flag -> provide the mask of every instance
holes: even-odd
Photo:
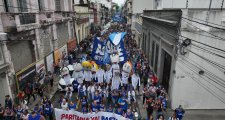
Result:
[[[109,36],[109,39],[116,47],[124,37],[126,34],[126,32],[118,32],[120,33],[113,32],[115,33],[111,33]]]
[[[107,47],[106,45],[104,56],[103,59],[103,64],[109,64],[111,62],[110,57],[110,51]],[[108,40],[106,43],[107,45]]]
[[[99,41],[101,40],[97,37],[95,37],[93,44],[93,48],[91,58],[92,56],[92,58],[98,65],[102,65],[103,64],[103,60],[105,49],[105,43],[103,41]]]

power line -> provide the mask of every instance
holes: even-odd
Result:
[[[201,21],[206,23],[207,21],[197,18],[190,16],[186,14],[183,13],[181,14],[191,18]],[[209,22],[207,22],[211,24],[214,25],[216,25],[222,27],[224,27],[225,29],[225,26],[211,22]]]
[[[184,61],[180,61],[182,64],[183,65],[185,66],[194,73],[195,73],[204,80],[219,90],[224,93],[225,93],[225,91],[222,89],[218,87],[220,87],[225,88],[225,84],[222,82],[217,80],[211,76],[209,78],[209,75],[208,77],[206,73],[205,77],[207,78],[204,78],[204,77],[197,74],[199,71],[199,70],[203,70],[202,69],[197,67],[193,64],[190,62],[186,60]],[[215,84],[210,83],[212,82]],[[181,70],[184,71],[184,69]]]
[[[204,70],[205,72],[206,77],[213,81],[216,80],[221,83],[217,84],[220,85],[225,85],[225,80],[222,79],[213,73],[209,71],[205,68],[200,65],[194,61],[187,57],[186,58],[188,59],[192,61],[193,62],[190,62],[186,60],[186,62],[188,62],[192,65],[200,70]],[[196,64],[193,64],[194,63]]]
[[[220,101],[225,104],[225,100],[219,96],[216,94],[218,93],[216,93],[212,90],[210,90],[212,89],[208,87],[203,85],[202,82],[201,82],[194,77],[193,75],[186,71],[181,67],[178,65],[178,68],[180,68],[180,70],[184,71],[185,74],[190,77],[200,86],[207,91],[212,95],[218,99]],[[189,70],[193,71],[189,68],[189,66],[186,67],[190,69]]]
[[[206,49],[201,47],[194,44],[191,44],[194,46],[199,49],[201,49],[205,52],[209,53],[215,56],[220,57],[225,59],[225,57],[216,53],[210,51]]]
[[[190,50],[188,51],[195,55],[209,63],[216,66],[217,67],[221,69],[223,69],[223,72],[225,70],[225,66],[222,65],[213,61],[206,58],[198,54],[193,52],[193,51]]]
[[[225,41],[225,40],[215,37],[202,34],[189,31],[186,32],[188,32],[199,35],[210,38],[214,39],[219,40]]]
[[[210,25],[203,23],[193,20],[187,19],[189,18],[182,17],[182,18],[196,23],[206,26],[211,27],[217,29],[219,29],[225,31],[225,29],[223,28],[218,27]]]
[[[224,52],[225,54],[225,50],[220,49],[209,45],[201,42],[199,42],[195,40],[188,37],[182,36],[183,35],[178,35],[178,36],[189,39],[193,41],[206,46],[217,50],[220,51]],[[166,31],[160,29],[156,27],[150,26],[152,27],[164,33],[165,33],[170,36],[176,39],[177,39],[179,38],[173,35],[168,32],[164,32]]]
[[[216,88],[224,93],[225,93],[225,91],[220,88],[219,88],[216,86],[214,85],[219,85],[220,87],[225,88],[225,86],[222,82],[222,85],[221,82],[217,81],[214,79],[209,78],[206,76],[204,76],[208,78],[209,79],[203,78],[203,77],[198,75],[197,73],[200,72],[198,71],[202,69],[198,69],[200,68],[194,66],[194,64],[190,63],[190,62],[186,60],[184,61],[180,61],[182,64],[183,65],[185,66],[194,73],[203,79],[207,82],[210,83],[211,82],[216,83],[212,85],[215,87],[216,87]],[[182,71],[184,70],[183,68]]]
[[[195,40],[181,35],[181,37],[183,37],[189,39],[190,39],[190,40],[195,42],[206,46],[217,50],[220,51],[224,52],[225,54],[225,50],[220,49],[209,45],[201,42],[199,42]]]
[[[194,27],[207,33],[215,37],[222,39],[224,42],[225,40],[225,39],[216,35],[213,34],[207,31],[203,30],[200,28],[194,25],[192,25],[192,24],[188,22],[183,19],[183,21],[190,25]]]

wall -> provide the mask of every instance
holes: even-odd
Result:
[[[223,56],[225,56],[225,54],[214,49],[198,43],[193,41],[192,40],[192,45],[187,48],[188,50],[186,55],[180,55],[177,61],[175,71],[176,69],[176,74],[174,78],[173,88],[172,93],[172,108],[174,108],[181,104],[186,109],[225,109],[225,79],[224,81],[225,76],[224,71],[225,59],[217,56],[216,54]],[[196,41],[209,45],[222,50],[225,50],[225,44],[224,39],[220,40],[216,39],[215,40],[215,35],[225,39],[224,31],[216,29],[212,29],[212,28],[189,21],[183,19],[182,23],[181,34]],[[218,10],[218,11],[215,10],[210,13],[209,20],[210,22],[225,25],[221,22],[223,11]],[[184,13],[192,16],[198,19],[204,19],[206,15],[207,9],[206,11],[192,10],[187,11],[183,10]],[[205,71],[203,75],[200,75],[199,72],[201,70]],[[219,65],[217,66],[207,61],[212,61]],[[213,36],[209,34],[215,34]],[[196,27],[201,28],[197,29]]]
[[[68,23],[66,22],[67,23],[63,23],[57,24],[57,31],[56,29],[57,33],[58,43],[58,47],[60,47],[66,44],[69,39],[68,28]]]
[[[13,61],[13,64],[15,72],[17,72],[27,66],[34,62],[35,60],[34,50],[32,46],[32,42],[30,41],[21,41],[19,42],[13,42],[7,43],[7,46],[10,52],[12,63]]]
[[[153,8],[153,0],[141,0],[141,3],[140,0],[133,0],[132,7],[133,14],[139,13],[143,13],[143,10],[152,10]]]
[[[11,88],[7,86],[9,86],[8,81],[6,77],[7,77],[5,73],[0,73],[0,89],[1,87],[0,96],[1,100],[0,98],[0,102],[2,105],[3,107],[5,102],[4,99],[6,95],[10,95],[11,97],[11,93],[9,92],[12,92],[8,89]]]
[[[187,0],[155,0],[159,2],[155,2],[154,5],[159,7],[156,8],[158,9],[164,9],[179,8],[186,8],[187,2],[186,4]],[[208,9],[209,8],[210,0],[188,0],[188,8],[204,8]],[[221,5],[223,0],[212,0],[211,8],[221,8]],[[223,7],[224,8],[225,8],[224,4]]]

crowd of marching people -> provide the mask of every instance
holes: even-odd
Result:
[[[138,118],[137,101],[137,96],[143,96],[143,105],[147,112],[146,120],[165,120],[163,113],[167,111],[168,103],[168,96],[165,89],[158,82],[158,80],[149,67],[148,61],[143,52],[138,46],[133,38],[135,37],[130,30],[130,26],[125,24],[114,24],[104,32],[100,29],[94,34],[89,36],[79,44],[76,50],[68,55],[63,56],[63,59],[59,60],[59,64],[55,65],[55,74],[60,76],[64,66],[71,64],[80,69],[74,69],[74,73],[70,76],[75,80],[66,87],[66,92],[60,96],[58,102],[61,109],[68,110],[73,110],[81,112],[85,114],[97,112],[101,111],[114,113],[126,117],[124,118],[134,119]],[[49,98],[43,92],[49,92],[51,87],[53,87],[53,75],[51,72],[45,73],[40,72],[35,78],[33,83],[28,83],[24,88],[17,96],[20,102],[20,105],[14,105],[9,95],[6,96],[5,101],[5,106],[0,105],[0,120],[12,120],[16,119],[21,120],[46,120],[44,119],[53,120],[54,118],[54,108]],[[128,58],[127,63],[121,64],[112,57],[111,63],[107,64],[99,65],[89,62],[92,61],[91,54],[94,37],[98,37],[103,41],[107,39],[111,32],[126,32],[126,35],[123,42],[124,42]],[[172,116],[167,119],[171,120],[181,120],[185,112],[180,105],[174,112]],[[31,98],[35,100],[38,95],[41,99],[41,104],[36,104],[34,108],[28,108]],[[42,86],[37,82],[39,78],[43,78],[44,86]],[[94,69],[89,68],[88,64],[90,63]],[[156,115],[152,115],[155,110]]]
[[[101,111],[108,112],[112,112],[130,119],[134,119],[138,117],[136,95],[143,95],[143,104],[147,111],[147,119],[150,120],[156,119],[159,120],[164,120],[163,112],[165,112],[167,108],[167,103],[168,97],[165,89],[160,85],[158,83],[157,77],[153,74],[150,68],[147,60],[142,50],[138,48],[133,36],[130,30],[130,26],[120,24],[113,26],[115,28],[110,28],[102,34],[99,32],[95,35],[100,38],[103,42],[111,32],[128,32],[124,39],[125,46],[129,57],[128,60],[132,67],[132,74],[128,73],[124,69],[125,64],[121,65],[111,60],[111,64],[106,64],[99,66],[98,70],[95,69],[94,71],[90,70],[89,71],[83,70],[83,77],[79,78],[74,77],[75,79],[72,84],[67,91],[65,95],[61,96],[59,100],[61,109],[70,110],[74,110],[79,111],[83,113],[89,113]],[[81,53],[87,52],[87,51],[92,49],[93,39],[90,37],[81,43],[79,49]],[[170,117],[169,120],[182,120],[183,115],[184,111],[180,105],[175,111],[173,116]],[[71,98],[73,94],[72,91],[76,92],[77,100],[72,100]],[[87,54],[86,61],[92,61],[90,54]],[[140,90],[140,85],[143,84],[143,90]],[[153,116],[153,111],[156,111],[156,116]],[[82,60],[77,60],[78,63],[82,63]],[[118,68],[118,72],[114,72],[117,70]]]

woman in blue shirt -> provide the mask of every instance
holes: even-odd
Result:
[[[99,95],[99,91],[96,91],[96,92],[94,96],[94,101],[96,101],[99,106],[101,101],[101,96]]]
[[[36,104],[34,108],[34,112],[38,114],[42,114],[43,113],[43,109],[40,105],[39,107],[39,104]]]
[[[48,120],[53,120],[53,110],[52,105],[50,101],[48,101],[44,107],[44,115],[50,119]]]
[[[117,114],[123,116],[124,113],[121,107],[120,106],[118,107],[117,108],[115,112]]]
[[[119,98],[118,103],[121,107],[125,113],[126,113],[128,106],[128,101],[125,97],[127,96],[123,96]]]
[[[133,120],[134,119],[134,115],[129,108],[125,114],[125,117],[130,119]]]
[[[16,113],[17,118],[18,120],[22,120],[22,116],[24,109],[23,111],[23,107],[22,109],[20,105],[18,105],[15,111]]]
[[[88,112],[88,108],[86,104],[82,109],[82,113],[85,114],[89,113]]]
[[[109,112],[113,113],[114,112],[112,106],[113,105],[109,105],[109,109],[108,107],[107,112]]]
[[[100,104],[100,110],[101,112],[105,112],[105,104],[104,106],[103,99]]]
[[[70,101],[68,105],[68,109],[71,110],[76,110],[76,104],[71,101]]]
[[[81,102],[82,108],[88,104],[88,102],[85,95],[84,97],[83,95],[83,99],[82,97]]]
[[[97,101],[94,101],[91,106],[91,112],[98,112],[99,110],[99,104],[98,106]]]

